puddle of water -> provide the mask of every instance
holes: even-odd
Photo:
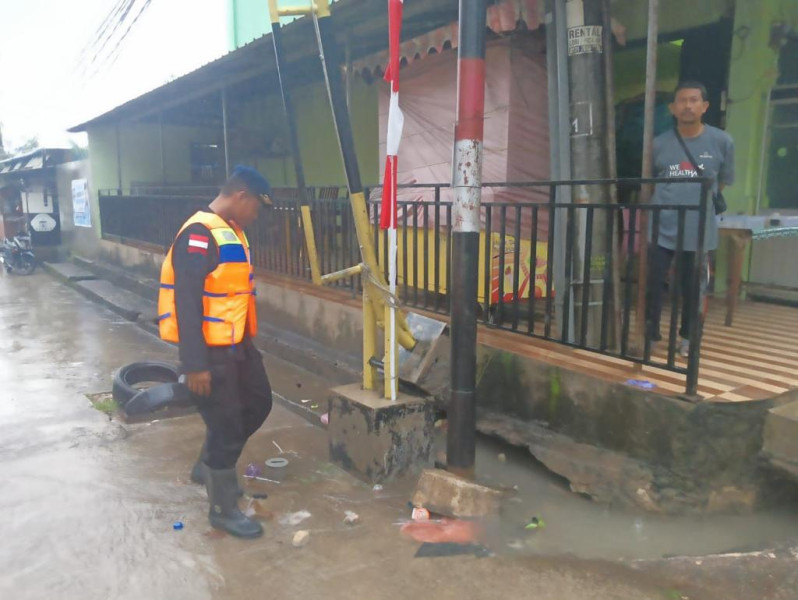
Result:
[[[541,555],[567,554],[590,559],[652,559],[670,556],[688,556],[758,549],[798,538],[798,518],[787,510],[775,511],[746,515],[668,516],[626,512],[609,508],[570,491],[567,482],[548,471],[525,450],[512,448],[491,440],[480,440],[477,452],[477,470],[482,480],[491,485],[505,487],[518,486],[518,501],[508,502],[502,516],[499,535],[506,550]],[[545,527],[532,530],[524,529],[534,516],[545,521]],[[503,463],[498,457],[501,452],[507,456]]]

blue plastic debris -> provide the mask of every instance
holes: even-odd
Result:
[[[179,521],[175,521],[173,525],[173,529],[177,531],[181,530],[185,527],[184,526],[183,522]]]
[[[628,379],[625,384],[635,387],[648,390],[655,389],[656,385],[650,381],[644,380]]]

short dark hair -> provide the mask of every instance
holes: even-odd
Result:
[[[679,82],[675,90],[674,89],[673,100],[675,101],[677,95],[680,90],[687,89],[696,89],[700,91],[703,101],[708,101],[708,93],[706,87],[701,83],[697,81],[691,80],[687,80],[685,81]]]
[[[230,196],[240,191],[245,191],[259,198],[266,204],[270,204],[271,187],[267,179],[254,168],[237,164],[230,176],[222,186],[220,191],[222,195]]]
[[[222,195],[231,196],[240,191],[251,192],[246,183],[239,177],[235,176],[231,176],[223,184],[220,191]]]

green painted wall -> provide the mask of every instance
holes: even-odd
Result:
[[[232,51],[271,31],[271,23],[267,0],[227,0],[228,47]]]
[[[615,100],[616,104],[645,94],[646,48],[637,46],[629,49],[620,49],[614,53],[614,70]],[[672,92],[678,83],[680,64],[681,48],[671,43],[662,43],[658,45],[657,58],[657,79],[656,83],[657,91],[666,92]]]
[[[298,122],[298,136],[307,185],[346,185],[346,180],[326,89],[324,82],[317,82],[292,91]],[[361,177],[364,185],[376,183],[379,177],[378,114],[378,84],[367,85],[361,78],[354,78],[352,88],[352,126]],[[277,135],[283,138],[280,142],[287,149],[287,131],[284,124],[283,108],[279,96],[274,95],[264,99],[255,100],[243,107],[241,113],[242,123],[251,132],[268,140]],[[231,144],[231,156],[240,156],[242,160],[259,168],[275,186],[296,186],[293,159],[289,156],[269,157],[263,152],[240,153],[236,143]]]
[[[735,0],[660,0],[660,8],[658,18],[660,32],[665,34],[696,27],[716,22],[722,17],[731,17],[734,11]],[[613,0],[611,6],[612,14],[615,19],[626,28],[626,34],[627,40],[632,41],[645,39],[647,35],[648,11],[646,0]],[[739,2],[748,3],[752,5],[759,4],[761,0],[737,0]]]
[[[299,122],[299,135],[303,161],[308,182],[312,184],[338,183],[344,184],[346,179],[325,84],[321,82],[297,90],[294,95]],[[378,84],[367,85],[361,78],[355,78],[353,82],[350,112],[360,173],[364,185],[376,183],[379,177]]]
[[[121,124],[119,131],[122,168],[122,189],[129,190],[131,182],[160,182],[162,178],[159,129],[157,124],[143,123]],[[192,143],[221,143],[221,133],[218,129],[164,125],[164,163],[167,183],[180,184],[190,184],[191,179],[190,162],[190,148]],[[118,172],[116,130],[114,124],[90,128],[88,132],[90,157],[93,185],[95,189],[116,189],[118,185]]]
[[[740,213],[753,214],[756,208],[760,171],[760,155],[765,123],[766,101],[771,87],[778,77],[778,52],[769,47],[770,27],[774,21],[786,20],[794,28],[798,27],[798,3],[787,0],[737,0],[734,23],[735,34],[732,47],[727,114],[727,131],[734,138],[736,151],[736,183],[724,192],[730,214]],[[727,249],[722,245],[717,254],[716,291],[725,290],[727,273],[726,264]],[[749,261],[747,256],[744,262],[744,279],[748,279]],[[763,195],[760,210],[768,208],[768,198]]]
[[[727,130],[735,140],[737,156],[737,182],[726,195],[731,212],[752,212],[755,208],[759,182],[761,145],[764,132],[765,111],[767,97],[778,76],[778,51],[769,47],[770,27],[773,22],[786,19],[794,28],[798,27],[798,2],[790,2],[783,0],[738,0],[734,26],[737,33],[734,38],[730,76],[727,121]],[[766,196],[761,205],[767,207]]]
[[[256,166],[277,186],[295,186],[293,161],[290,156],[276,151],[276,146],[288,147],[281,99],[276,93],[265,98],[254,99],[239,105],[230,114],[229,148],[231,165],[240,162]],[[326,90],[323,81],[294,90],[301,151],[308,185],[344,185],[346,181]],[[155,123],[131,123],[120,126],[122,173],[122,189],[128,190],[132,182],[160,182],[162,178],[159,129]],[[378,84],[367,85],[361,78],[355,78],[352,87],[353,132],[363,184],[375,184],[379,178],[378,115]],[[164,125],[164,148],[166,183],[191,184],[190,149],[192,142],[223,144],[222,131],[218,128],[202,128]],[[118,188],[116,130],[113,124],[91,128],[88,132],[93,190]]]

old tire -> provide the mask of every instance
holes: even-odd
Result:
[[[177,383],[179,375],[176,366],[168,363],[156,361],[143,361],[126,365],[117,370],[113,378],[113,397],[119,406],[124,407],[127,402],[141,391],[149,386],[145,384]]]

